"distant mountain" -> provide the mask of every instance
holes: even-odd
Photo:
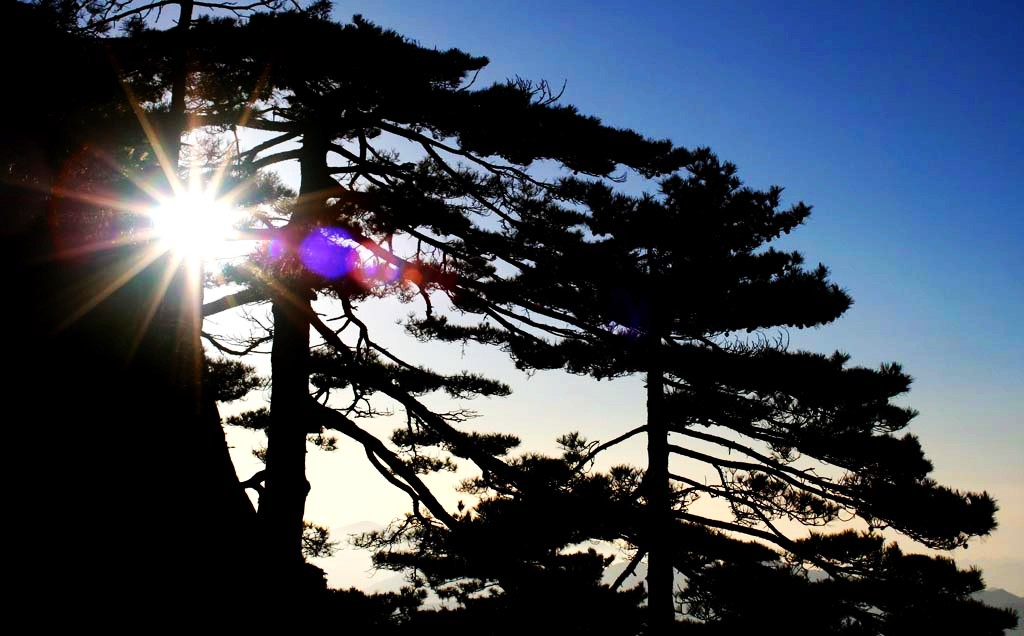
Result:
[[[387,526],[373,521],[365,520],[362,521],[331,529],[331,533],[338,538],[342,538],[347,540],[348,536],[383,530]]]
[[[354,569],[362,569],[362,582],[343,576],[332,577],[332,587],[344,587],[354,585],[369,593],[397,592],[406,584],[403,576],[384,572],[376,572],[377,576],[373,577],[368,553],[350,548],[341,559],[329,559],[322,562],[328,569],[329,574],[349,574],[357,562],[361,566]],[[1020,618],[1024,622],[1024,598],[1000,588],[989,588],[973,594],[973,597],[995,607],[1011,608],[1017,611]],[[371,522],[361,522],[333,530],[336,537],[382,529],[382,525]],[[644,581],[646,574],[646,563],[640,563],[635,570],[623,583],[623,588],[631,588]],[[628,563],[619,562],[613,564],[606,569],[602,581],[609,585],[626,570]],[[1019,624],[1015,630],[1005,632],[1008,634],[1024,634],[1024,624]],[[813,571],[809,574],[812,581],[825,577],[824,573]],[[685,584],[685,577],[677,573],[676,580],[677,587]],[[432,597],[427,601],[428,606],[439,604],[438,599]],[[331,565],[335,565],[336,571],[331,573]]]
[[[989,588],[973,594],[973,597],[989,605],[996,607],[1016,609],[1020,621],[1017,628],[1011,631],[1007,631],[1006,634],[1024,634],[1024,598],[999,588]],[[628,563],[621,562],[613,564],[606,569],[603,578],[604,583],[610,584],[627,569]],[[633,574],[624,581],[623,588],[630,588],[643,581],[646,576],[646,563],[640,563]],[[812,580],[816,580],[827,577],[823,572],[812,571],[808,574]],[[676,573],[676,585],[681,586],[685,584],[685,577]]]
[[[997,607],[1010,608],[1017,611],[1019,623],[1016,629],[1006,632],[1006,634],[1024,634],[1024,598],[1015,595],[1005,590],[997,588],[989,588],[973,594],[973,597],[984,602],[989,605]]]
[[[388,576],[367,587],[364,591],[369,594],[392,593],[397,593],[404,587],[409,585],[404,576],[400,574]]]
[[[1016,609],[1020,611],[1024,611],[1024,598],[1015,595],[1003,589],[995,588],[989,588],[973,594],[973,596],[991,605],[1002,607],[1008,607]]]

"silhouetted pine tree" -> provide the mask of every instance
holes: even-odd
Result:
[[[334,350],[315,361],[322,389],[355,386],[396,399],[411,414],[411,444],[436,444],[477,462],[488,474],[514,475],[479,443],[421,405],[411,382],[426,370],[389,358],[405,376],[384,372],[370,358],[391,354],[373,343],[351,306],[368,293],[355,264],[394,269],[407,292],[427,297],[427,319],[411,327],[421,337],[468,338],[504,344],[524,367],[562,366],[603,377],[642,371],[648,378],[648,423],[629,434],[646,433],[650,446],[643,496],[646,522],[636,544],[649,556],[650,630],[663,629],[672,617],[672,532],[680,520],[766,539],[838,577],[849,563],[828,559],[776,529],[772,520],[786,518],[821,526],[851,511],[874,527],[893,526],[931,547],[955,547],[994,528],[994,503],[985,494],[962,494],[935,484],[914,436],[893,437],[914,414],[889,402],[910,384],[896,364],[873,370],[846,367],[847,357],[788,351],[769,342],[730,338],[732,332],[821,325],[834,320],[849,306],[849,296],[827,281],[825,268],[805,271],[799,254],[764,249],[766,243],[800,224],[810,211],[802,205],[779,211],[780,188],[761,193],[742,187],[731,164],[722,164],[707,151],[688,152],[604,126],[556,103],[547,86],[518,81],[470,91],[462,84],[487,61],[454,51],[429,51],[358,18],[347,27],[298,12],[255,17],[243,26],[208,22],[206,59],[236,73],[209,73],[210,80],[236,82],[246,71],[230,61],[244,48],[252,84],[279,91],[244,124],[276,135],[247,153],[245,168],[254,170],[297,158],[303,171],[299,197],[289,221],[266,231],[280,246],[256,280],[239,298],[269,297],[275,301],[275,361],[264,510],[274,553],[295,555],[305,488],[301,459],[310,422],[322,423],[366,442],[388,473],[449,527],[452,521],[403,464],[369,441],[351,421],[314,406],[306,384],[313,369],[308,353],[310,325]],[[572,178],[545,184],[524,171],[537,159],[551,159],[578,174],[604,176],[623,163],[650,177],[684,166],[688,174],[662,180],[660,196],[633,198],[616,195],[606,183]],[[350,348],[313,313],[309,302],[318,290],[336,295],[360,331],[360,344]],[[431,312],[429,293],[443,291],[458,310],[486,315],[489,325],[457,328]],[[325,236],[350,276],[311,271],[309,237]],[[722,477],[711,485],[669,471],[671,453],[703,462]],[[735,518],[728,522],[698,515],[689,507],[702,495],[727,500]],[[413,142],[425,156],[415,164],[379,149],[373,140]],[[246,106],[210,98],[209,123],[226,123]],[[825,476],[792,467],[797,455],[818,459],[836,472]],[[699,450],[701,443],[747,455],[740,461]],[[253,41],[304,42],[304,47],[254,48]],[[563,338],[550,347],[536,337],[539,329]],[[669,444],[670,431],[694,442],[685,446]],[[272,153],[284,141],[299,147]]]
[[[384,531],[363,536],[359,545],[374,549],[377,567],[407,572],[415,585],[429,589],[444,599],[457,602],[459,608],[433,612],[425,608],[417,617],[423,624],[468,629],[481,634],[515,634],[538,628],[560,634],[638,634],[644,622],[640,603],[645,595],[639,585],[623,591],[602,580],[611,559],[581,545],[593,541],[614,541],[631,535],[628,525],[636,522],[635,503],[630,496],[636,472],[623,470],[606,475],[582,471],[565,459],[530,454],[509,460],[515,479],[479,479],[467,484],[463,490],[480,501],[456,515],[455,523],[447,527],[424,523],[412,515]]]
[[[437,466],[415,456],[417,446],[441,444],[454,455],[470,458],[486,470],[507,470],[492,452],[515,441],[471,435],[455,429],[465,414],[438,415],[429,411],[416,397],[429,390],[444,390],[454,395],[504,393],[504,386],[465,373],[447,377],[407,363],[373,342],[369,327],[356,316],[357,302],[381,291],[381,278],[398,278],[393,288],[403,295],[426,298],[439,291],[454,297],[471,282],[493,276],[495,267],[485,247],[499,235],[478,223],[483,215],[506,220],[508,195],[532,180],[518,167],[545,157],[584,173],[608,174],[622,161],[646,173],[668,172],[679,164],[682,155],[667,142],[651,142],[632,132],[612,129],[567,107],[555,106],[546,87],[518,81],[470,91],[465,83],[487,60],[456,51],[429,50],[360,19],[343,26],[307,12],[258,15],[246,22],[200,21],[193,26],[199,105],[191,119],[198,125],[243,125],[273,136],[241,154],[238,172],[252,174],[283,161],[298,160],[301,171],[300,193],[284,218],[252,233],[272,241],[270,249],[248,268],[234,269],[232,276],[249,287],[207,308],[208,315],[238,303],[270,299],[274,308],[272,403],[266,423],[268,442],[259,509],[270,562],[284,571],[298,566],[303,503],[308,486],[303,472],[306,435],[323,427],[336,429],[364,445],[375,466],[443,522],[451,517],[422,486],[416,471]],[[402,459],[340,411],[326,408],[309,394],[312,374],[324,403],[332,390],[351,387],[359,398],[373,392],[397,401],[409,414],[410,430],[400,443],[414,456]],[[360,331],[355,345],[346,344],[312,309],[311,301],[319,294],[339,299],[347,323]],[[398,140],[416,145],[418,162],[405,161],[377,146]],[[311,326],[330,347],[330,356],[309,357]],[[484,175],[455,165],[455,158],[477,165]],[[256,87],[241,100],[238,86]]]
[[[646,534],[646,503],[637,495],[643,491],[643,470],[617,465],[604,474],[587,468],[594,445],[574,433],[559,439],[566,452],[559,458],[528,455],[509,461],[518,471],[516,480],[480,479],[467,485],[466,492],[480,497],[480,503],[463,511],[448,529],[410,517],[386,530],[363,537],[360,544],[374,549],[377,566],[409,573],[412,582],[460,603],[461,610],[433,612],[426,607],[414,617],[428,625],[468,628],[483,634],[513,634],[537,627],[537,615],[545,615],[544,628],[561,633],[637,634],[650,632],[641,607],[642,587],[623,585],[633,573],[643,578],[646,568],[637,559],[602,573],[609,560],[587,547],[595,542],[624,542],[641,546]],[[906,554],[881,538],[850,531],[798,540],[809,551],[845,565],[842,575],[831,577],[821,570],[810,568],[791,552],[737,537],[699,522],[679,521],[671,528],[669,557],[677,573],[683,618],[665,633],[732,634],[755,630],[779,632],[795,629],[827,634],[910,634],[947,631],[998,635],[1015,623],[1012,611],[988,607],[969,596],[983,587],[979,571],[959,571],[950,559]]]
[[[846,366],[850,356],[793,351],[765,334],[771,328],[804,328],[832,322],[850,306],[849,296],[828,280],[824,266],[805,271],[800,253],[776,251],[767,244],[798,226],[811,211],[802,203],[780,210],[781,188],[759,191],[743,187],[732,164],[722,163],[706,149],[693,152],[683,174],[662,180],[659,195],[623,196],[601,182],[565,179],[551,192],[537,192],[520,206],[525,216],[508,233],[509,242],[520,247],[520,273],[490,283],[482,295],[503,309],[465,303],[463,310],[505,318],[499,329],[490,323],[467,327],[428,317],[412,327],[424,337],[501,342],[524,368],[560,367],[601,378],[643,372],[647,380],[647,423],[596,449],[601,450],[640,433],[648,438],[648,463],[642,490],[645,524],[633,542],[647,558],[651,633],[666,633],[673,619],[674,535],[684,522],[758,538],[783,548],[793,561],[822,569],[838,580],[886,574],[857,570],[862,551],[878,550],[873,532],[889,526],[930,548],[953,549],[994,529],[995,502],[985,493],[963,493],[941,486],[928,477],[931,467],[914,435],[896,436],[916,413],[890,402],[909,388],[910,379],[895,363],[872,369]],[[844,534],[847,553],[824,550],[827,538],[797,539],[775,525],[780,518],[815,528],[854,516],[865,521],[870,532],[859,538]],[[728,503],[732,520],[703,516],[693,504],[708,497]],[[705,466],[694,474],[673,473],[668,460],[674,454]],[[970,586],[963,586],[954,596],[964,603]],[[549,344],[537,334],[545,331],[557,337]]]

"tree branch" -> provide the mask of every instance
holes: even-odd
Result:
[[[242,152],[238,155],[240,159],[250,155],[254,156],[273,147],[299,136],[300,133],[292,131],[293,132],[286,132],[271,139],[257,145]]]
[[[441,435],[456,456],[467,458],[474,462],[483,470],[498,474],[512,482],[516,481],[511,467],[492,455],[476,451],[471,437],[453,427],[440,416],[391,382],[368,378],[364,381],[367,386],[397,401],[409,412],[414,414],[418,419]],[[311,325],[329,345],[349,360],[354,358],[352,351],[331,328],[326,325],[318,315],[310,310],[308,316]]]
[[[252,167],[257,170],[285,161],[298,159],[301,155],[301,149],[293,149],[286,151],[279,152],[248,162]]]
[[[615,438],[596,447],[577,462],[577,470],[584,464],[594,459],[596,455],[603,451],[637,435],[647,430],[647,426],[643,425],[627,432]]]
[[[450,146],[432,138],[401,127],[381,122],[379,125],[381,129],[417,142],[424,146],[434,157],[438,156],[430,148],[438,148],[454,155],[460,156],[479,165],[492,173],[509,175],[545,189],[550,188],[550,184],[538,180],[522,170],[511,166],[494,164],[483,159],[470,152]]]
[[[245,356],[252,352],[261,345],[272,340],[274,336],[266,336],[255,340],[243,350],[234,350],[222,344],[212,335],[204,331],[200,335],[214,347],[223,353],[236,356]]]
[[[698,432],[685,427],[672,426],[670,430],[676,433],[716,444],[740,452],[756,459],[777,471],[795,476],[801,481],[796,483],[788,479],[785,480],[803,489],[821,496],[836,499],[852,505],[854,501],[841,493],[849,491],[841,485],[796,469],[781,463],[746,446],[716,435]],[[810,488],[804,482],[809,482],[818,486],[821,490]]]
[[[255,490],[259,495],[263,495],[264,489],[261,483],[265,480],[266,470],[260,470],[247,480],[239,483],[243,489],[248,488]]]
[[[646,550],[638,549],[636,554],[625,569],[623,571],[615,580],[611,586],[610,590],[614,591],[618,590],[625,580],[634,573],[639,563],[646,554]]]
[[[397,485],[394,475],[400,475],[409,489],[402,488],[414,499],[421,501],[432,514],[449,528],[454,528],[457,522],[444,508],[410,467],[373,435],[357,426],[354,422],[339,412],[324,406],[310,398],[310,407],[327,428],[338,431],[363,445],[367,452],[377,456],[394,474],[388,480]]]
[[[675,445],[670,444],[668,448],[671,452],[702,461],[718,468],[725,467],[754,472],[762,472],[778,478],[793,486],[821,497],[851,506],[856,508],[856,502],[845,496],[837,493],[825,492],[809,485],[790,476],[789,472],[805,478],[803,473],[790,469],[786,471],[755,463],[730,460],[716,457]]]
[[[250,287],[238,292],[223,297],[202,306],[202,316],[205,318],[230,309],[250,303],[264,301],[269,299],[265,291]]]

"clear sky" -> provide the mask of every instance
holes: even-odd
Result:
[[[1024,3],[771,3],[527,0],[513,2],[360,0],[336,2],[336,15],[343,20],[356,13],[429,46],[457,48],[492,59],[478,81],[482,85],[517,75],[567,85],[563,100],[610,123],[691,147],[705,145],[739,166],[740,175],[753,186],[783,185],[789,202],[802,200],[815,206],[811,220],[780,245],[803,251],[810,266],[822,261],[855,299],[854,307],[837,324],[811,332],[790,334],[794,345],[821,351],[846,350],[859,365],[898,360],[916,381],[906,402],[922,412],[910,429],[921,437],[942,484],[991,492],[1001,504],[999,531],[955,556],[961,563],[981,563],[990,585],[1024,595],[1024,366],[1024,246],[1024,205],[1019,192],[1024,166]],[[495,352],[470,349],[453,366],[498,373],[517,390],[511,398],[472,405],[485,415],[474,426],[520,433],[528,444],[551,451],[555,435],[578,427],[603,440],[634,425],[643,414],[639,379],[600,384],[551,371],[526,380]],[[339,467],[360,459],[350,456],[310,455],[310,518],[336,527],[363,520],[384,522],[406,508],[396,493],[369,494],[360,506],[338,486],[353,479]],[[244,453],[250,443],[234,432],[231,439]]]

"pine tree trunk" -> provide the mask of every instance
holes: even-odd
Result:
[[[197,554],[222,552],[227,543],[245,544],[246,540],[237,535],[250,531],[249,525],[255,522],[255,511],[240,486],[228,449],[215,399],[203,391],[204,354],[201,341],[202,263],[179,262],[179,255],[169,252],[156,261],[148,270],[150,293],[156,294],[163,286],[157,282],[167,268],[175,267],[174,275],[167,284],[146,340],[141,342],[137,361],[165,371],[164,386],[172,392],[165,399],[164,415],[177,427],[188,442],[182,442],[180,447],[191,449],[187,460],[193,480],[181,508],[193,506],[193,514],[203,520],[195,524],[196,532],[205,534],[192,539]],[[174,28],[176,48],[171,90],[170,124],[161,137],[168,163],[167,172],[177,179],[180,163],[182,135],[188,130],[187,97],[190,52],[189,33],[193,19],[193,0],[182,0],[179,4],[178,24]],[[210,572],[229,581],[244,576],[241,572]],[[224,555],[218,558],[225,564],[237,561]]]
[[[172,382],[182,393],[179,404],[185,404],[190,420],[199,421],[204,410],[200,394],[202,368],[204,363],[200,336],[202,293],[198,282],[190,285],[193,263],[179,261],[178,255],[170,252],[161,256],[157,264],[160,268],[174,268],[174,274],[168,283],[157,314],[158,338],[164,339],[161,348],[167,351]],[[178,178],[180,166],[181,139],[187,127],[186,100],[188,69],[188,33],[192,20],[193,0],[183,0],[179,5],[178,23],[174,30],[177,48],[171,87],[170,126],[164,132],[162,141],[168,164],[163,169],[172,181]]]
[[[201,338],[203,264],[185,262],[176,264],[176,270],[165,291],[159,311],[161,318],[153,331],[160,342],[156,347],[159,355],[173,361],[165,366],[171,373],[169,380],[177,393],[173,403],[183,408],[181,414],[191,426],[190,431],[197,441],[196,452],[202,455],[208,476],[206,486],[214,502],[209,509],[217,511],[212,516],[228,524],[211,530],[211,541],[219,545],[228,534],[237,534],[239,524],[253,523],[255,511],[240,486],[220,421],[219,411],[214,396],[204,393],[202,379],[205,361]],[[171,124],[163,138],[171,173],[177,175],[181,159],[182,136],[188,130],[187,95],[191,52],[189,34],[193,20],[194,0],[180,0],[178,23],[174,29],[177,47],[170,101]],[[168,252],[150,269],[161,269],[172,266],[179,256]],[[154,285],[154,294],[160,285]]]
[[[192,22],[194,5],[193,0],[182,0],[179,4],[179,19],[174,31],[178,48],[176,55],[172,87],[170,108],[171,120],[171,129],[166,136],[167,140],[165,151],[176,173],[180,161],[181,137],[188,125],[186,109],[186,96],[188,80],[188,72],[190,52],[188,35]]]
[[[664,381],[660,355],[660,342],[656,339],[651,344],[650,364],[647,375],[647,409],[648,463],[646,481],[648,524],[647,533],[648,569],[647,575],[648,599],[648,635],[668,634],[675,620],[673,567],[672,563],[670,538],[671,518],[668,458],[668,429],[665,410]]]
[[[278,281],[279,288],[273,300],[274,335],[272,353],[272,381],[271,414],[268,435],[265,489],[261,497],[258,513],[265,543],[265,556],[274,576],[278,578],[274,588],[301,592],[308,589],[301,546],[305,500],[310,487],[305,474],[307,406],[309,399],[309,361],[311,300],[315,295],[306,276],[300,273],[289,275]],[[301,181],[298,201],[285,232],[285,257],[291,265],[285,268],[301,272],[298,256],[299,244],[325,210],[327,195],[326,185],[331,181],[326,169],[327,143],[312,131],[305,135],[300,159]]]
[[[292,289],[291,294],[277,298],[273,303],[274,335],[272,354],[272,379],[271,420],[267,432],[268,438],[265,489],[260,499],[259,517],[264,539],[263,554],[276,582],[274,587],[290,588],[294,577],[300,576],[302,564],[301,540],[305,501],[309,488],[305,473],[306,433],[302,416],[303,406],[308,396],[308,368],[309,324],[305,312],[309,307],[308,297],[298,295],[302,290]]]
[[[174,451],[161,456],[151,454],[150,467],[165,476],[172,473],[162,466],[173,462],[183,467],[175,477],[173,493],[161,496],[175,521],[163,523],[173,529],[173,547],[168,546],[168,564],[160,576],[173,580],[190,576],[199,567],[205,568],[205,580],[191,585],[203,602],[236,591],[241,594],[253,583],[249,564],[238,556],[251,549],[250,538],[255,522],[255,512],[240,485],[228,449],[215,399],[203,390],[204,354],[201,341],[202,264],[180,260],[180,255],[168,251],[137,277],[144,290],[138,306],[147,306],[154,294],[164,292],[147,333],[129,352],[131,374],[137,378],[147,378],[153,389],[149,400],[150,408],[160,408],[160,415],[149,415],[146,425],[164,421],[166,442]],[[182,0],[175,35],[177,47],[171,88],[170,121],[161,138],[167,158],[167,174],[176,179],[180,164],[181,140],[188,127],[186,104],[190,53],[188,35],[192,22],[193,0]],[[169,268],[175,271],[165,286],[160,282]],[[145,326],[145,317],[136,322]]]

